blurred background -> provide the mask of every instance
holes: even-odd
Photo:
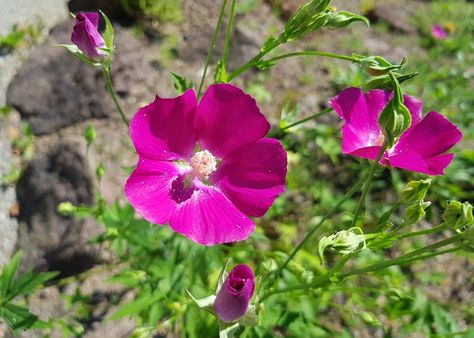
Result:
[[[106,282],[113,272],[100,268],[115,258],[104,246],[86,244],[103,231],[94,221],[59,215],[57,205],[66,200],[76,204],[93,204],[97,187],[95,169],[102,163],[107,170],[100,187],[108,202],[124,200],[123,187],[129,168],[135,165],[136,157],[126,131],[106,91],[101,71],[79,61],[54,44],[69,44],[73,20],[68,12],[103,10],[113,21],[116,34],[116,53],[112,66],[113,81],[128,116],[132,117],[138,108],[152,101],[155,95],[175,96],[170,71],[199,82],[220,6],[219,0],[0,0],[0,266],[8,261],[14,251],[23,250],[23,267],[41,271],[60,271],[60,278],[72,277],[73,284],[50,286],[28,300],[31,310],[44,318],[72,316],[82,325],[84,337],[128,337],[136,323],[125,317],[116,322],[105,321],[118,303],[130,296],[124,289]],[[339,9],[367,15],[371,22],[370,28],[357,24],[340,31],[322,30],[281,48],[280,52],[310,49],[346,54],[379,55],[395,63],[407,57],[407,70],[420,73],[417,77],[403,84],[405,93],[424,99],[424,114],[435,109],[460,126],[465,136],[455,150],[456,158],[444,177],[435,178],[428,199],[433,203],[421,228],[440,223],[438,212],[447,198],[474,202],[474,5],[472,1],[371,0],[336,0],[331,4]],[[321,312],[319,320],[335,332],[347,331],[355,337],[383,336],[380,323],[407,338],[426,325],[422,332],[450,332],[467,330],[474,321],[473,257],[445,255],[423,264],[397,270],[387,277],[386,285],[406,283],[411,300],[403,299],[403,309],[377,307],[378,294],[371,294],[375,316],[355,314],[364,299],[354,300],[348,311],[336,306]],[[357,159],[340,155],[339,119],[333,114],[311,122],[285,136],[283,141],[289,153],[288,190],[259,222],[256,238],[263,249],[288,251],[305,232],[306,227],[333,204],[358,177]],[[345,87],[361,85],[367,78],[358,66],[346,62],[308,57],[283,60],[268,71],[251,70],[235,81],[255,97],[263,111],[275,126],[313,114],[328,106],[328,99]],[[288,17],[306,0],[238,0],[228,67],[233,70],[256,54],[267,37],[280,31]],[[406,180],[423,176],[394,170],[384,174],[374,185],[368,210],[368,219],[380,217],[384,203],[396,200],[396,193]],[[289,322],[276,336],[300,336],[302,328]],[[93,146],[87,147],[83,132],[91,125],[97,130],[97,138]],[[350,223],[343,217],[335,224],[328,223],[323,232],[347,228]],[[441,25],[448,35],[444,40],[431,35],[433,24]],[[222,42],[220,38],[215,59],[221,55]],[[315,304],[292,304],[311,309]],[[346,210],[354,209],[354,201],[345,206]],[[335,304],[346,303],[336,297]]]

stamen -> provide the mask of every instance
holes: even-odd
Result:
[[[216,170],[217,162],[215,157],[207,150],[199,151],[192,157],[190,164],[193,170],[193,174],[201,178],[207,178],[210,174]]]

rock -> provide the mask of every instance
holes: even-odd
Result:
[[[3,183],[3,178],[8,175],[13,165],[13,161],[11,151],[11,147],[6,126],[4,123],[6,118],[2,118],[3,120],[0,125],[0,233],[2,234],[0,237],[0,267],[9,261],[15,247],[17,236],[17,228],[18,226],[15,218],[10,218],[10,213],[11,209],[15,204],[16,199],[15,195],[15,191],[13,187]]]
[[[105,88],[105,82],[100,69],[81,62],[63,49],[58,47],[52,47],[56,44],[68,43],[70,39],[71,21],[68,21],[54,28],[45,43],[36,47],[31,54],[10,85],[7,96],[7,101],[19,111],[23,120],[31,124],[34,135],[42,135],[54,132],[61,128],[92,118],[118,117],[115,107]],[[144,43],[136,39],[127,31],[116,26],[116,39],[117,53],[114,57],[112,75],[114,86],[120,97],[127,111],[134,112],[141,103],[151,101],[155,93],[157,83],[168,84],[159,79],[163,78],[162,72],[153,65],[153,53],[145,50]]]
[[[44,152],[38,152],[26,169],[17,187],[17,195],[20,206],[18,247],[24,251],[24,257],[23,262],[26,267],[44,271],[60,271],[62,277],[73,275],[86,270],[98,262],[96,250],[91,246],[86,244],[89,239],[100,232],[100,228],[90,219],[84,220],[74,217],[64,217],[57,212],[58,203],[69,201],[75,204],[81,204],[90,205],[93,201],[93,186],[85,154],[85,145],[73,139],[66,139]]]
[[[372,13],[370,13],[369,17],[374,20],[383,20],[394,30],[399,32],[412,34],[417,32],[417,27],[410,22],[412,16],[422,5],[427,6],[419,1],[405,0],[384,0],[380,1],[377,1]]]

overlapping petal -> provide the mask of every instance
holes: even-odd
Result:
[[[198,243],[208,246],[225,243],[240,241],[247,239],[254,230],[255,226],[254,222],[250,219],[234,205],[219,188],[205,185],[195,182],[197,185],[190,198],[177,205],[175,211],[170,220],[170,227],[175,231]]]
[[[267,211],[277,196],[285,190],[286,154],[279,140],[263,138],[270,126],[252,98],[236,87],[226,84],[210,86],[198,107],[196,96],[192,89],[177,97],[168,99],[157,97],[155,101],[137,112],[130,125],[130,134],[140,159],[139,164],[127,182],[125,189],[128,200],[143,217],[151,222],[161,224],[168,223],[173,230],[200,244],[213,245],[244,240],[255,230],[255,223],[247,216],[261,216]],[[210,161],[218,165],[217,171],[212,173],[215,167],[198,161]],[[211,170],[209,174],[200,169]]]
[[[176,201],[172,199],[171,192],[173,188],[173,183],[183,174],[175,163],[167,161],[160,161],[149,159],[145,157],[140,157],[138,164],[131,176],[128,179],[125,186],[125,193],[127,198],[136,211],[149,221],[156,224],[163,224],[167,223],[173,214],[176,208]]]
[[[382,157],[381,163],[408,170],[433,175],[443,174],[444,169],[452,160],[453,154],[444,154],[463,138],[461,132],[443,116],[435,112],[428,113],[422,120],[422,102],[418,99],[406,95],[403,102],[409,110],[412,118],[412,124],[401,136],[395,146]],[[379,115],[391,98],[391,93],[378,90],[373,90],[364,94],[360,88],[348,88],[329,101],[344,122],[342,129],[342,149],[343,153],[368,159],[375,160],[381,148],[384,138],[378,122]]]
[[[279,195],[285,191],[285,185],[287,161],[286,153],[280,142],[275,139],[265,138],[242,146],[227,155],[223,160],[218,170],[211,179],[215,184],[221,188],[234,204],[238,208],[246,214],[253,216],[262,216],[268,209]]]
[[[71,37],[71,41],[86,55],[91,58],[101,57],[104,54],[97,48],[101,48],[105,47],[105,42],[104,40],[98,31],[99,19],[99,14],[92,12],[79,12],[76,16],[76,20]]]
[[[139,155],[158,160],[181,160],[188,159],[192,156],[196,143],[196,135],[194,125],[194,120],[197,103],[196,95],[193,89],[189,89],[180,96],[173,98],[161,98],[157,96],[154,102],[140,109],[130,123],[130,135],[135,146],[136,150]]]
[[[254,99],[237,87],[230,84],[216,84],[209,87],[202,98],[197,110],[196,117],[196,127],[199,133],[200,142],[201,146],[220,158],[224,158],[227,154],[245,144],[255,141],[264,137],[270,129],[270,125],[258,107]]]

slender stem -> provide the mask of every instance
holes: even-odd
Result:
[[[433,252],[428,252],[415,257],[410,256],[412,253],[396,258],[390,260],[386,260],[363,268],[351,270],[338,275],[339,279],[347,278],[348,276],[359,275],[396,265],[405,265],[421,259],[428,259],[440,255],[461,250],[461,246],[454,247],[439,251]],[[299,284],[271,291],[263,295],[259,300],[260,303],[271,296],[282,293],[285,293],[293,291],[302,290],[314,289],[322,287],[332,283],[330,279],[333,275],[328,274],[308,284]]]
[[[235,70],[226,78],[229,82],[236,77],[242,73],[256,64],[266,55],[271,51],[281,44],[281,42],[278,38],[269,45],[263,50],[262,50],[254,57],[246,63]]]
[[[416,250],[404,255],[406,257],[421,254],[428,251],[432,251],[439,248],[456,242],[462,239],[463,234],[461,233],[455,235],[451,237],[432,244],[422,248]]]
[[[209,65],[211,61],[216,44],[217,39],[218,35],[225,11],[226,6],[227,4],[227,0],[223,0],[222,3],[217,23],[214,31],[212,36],[211,43],[209,48],[205,66],[204,69],[201,79],[199,87],[197,96],[199,100],[202,89],[207,72]]]
[[[376,159],[372,164],[365,183],[362,193],[355,210],[353,219],[352,226],[355,226],[361,210],[365,202],[366,197],[370,189],[370,188],[373,178],[375,170],[379,164],[379,162],[388,146],[384,143],[379,152]]]
[[[230,10],[228,22],[226,32],[224,49],[223,60],[223,66],[226,70],[229,51],[230,43],[230,39],[232,31],[234,15],[235,10],[236,0],[232,0]]]
[[[355,62],[358,60],[350,56],[342,55],[328,52],[314,51],[298,51],[300,52],[295,52],[284,54],[265,60],[267,62],[272,62],[287,58],[298,56],[319,56],[344,60]]]
[[[118,100],[118,98],[113,86],[110,74],[110,65],[107,65],[102,68],[103,72],[106,82],[106,86],[108,91],[111,96],[120,115],[124,123],[125,123],[128,129],[129,126],[129,122]]]
[[[328,107],[326,108],[320,112],[313,114],[302,119],[292,123],[282,128],[280,128],[276,130],[269,133],[268,137],[272,137],[279,134],[281,132],[299,125],[311,120],[322,116],[327,114],[332,111],[332,107]]]
[[[271,287],[275,281],[281,274],[288,264],[294,257],[297,253],[304,245],[320,226],[328,219],[337,213],[342,204],[350,198],[362,185],[365,180],[361,178],[346,194],[343,198],[341,198],[331,210],[323,216],[321,220],[310,230],[298,244],[283,264],[278,269],[270,283]]]
[[[432,228],[418,231],[406,233],[399,235],[398,239],[406,238],[435,233],[442,231],[448,228],[448,227],[449,226],[444,223],[439,224],[439,225]]]

